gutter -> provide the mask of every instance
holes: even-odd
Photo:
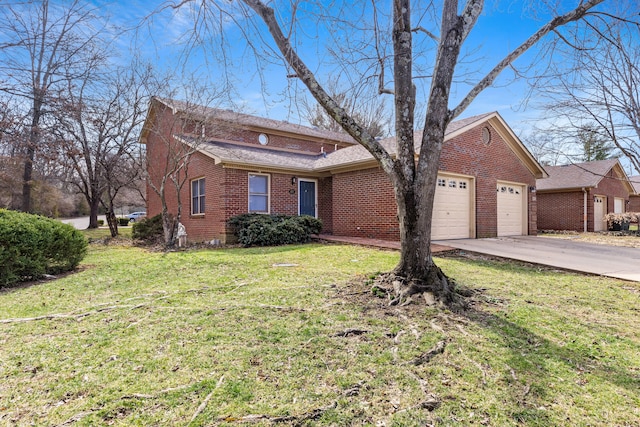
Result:
[[[587,190],[583,187],[582,186],[583,196],[583,224],[584,232],[587,232],[588,224],[588,222],[587,217],[588,219],[587,210]]]

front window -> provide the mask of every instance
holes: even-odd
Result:
[[[191,181],[191,215],[203,215],[205,212],[205,178],[202,178]]]
[[[269,175],[259,174],[249,174],[249,212],[264,213],[269,213]]]

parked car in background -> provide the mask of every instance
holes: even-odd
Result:
[[[127,216],[130,222],[134,222],[138,220],[139,219],[146,217],[146,212],[141,212],[143,211],[139,212],[135,212],[131,213]]]

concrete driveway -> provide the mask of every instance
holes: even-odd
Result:
[[[640,249],[634,248],[608,246],[578,242],[566,239],[530,236],[507,237],[480,239],[469,239],[438,241],[435,243],[459,249],[485,254],[577,271],[595,274],[632,281],[640,281]]]

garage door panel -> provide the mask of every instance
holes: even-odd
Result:
[[[606,229],[605,223],[603,219],[606,213],[607,199],[603,196],[594,196],[594,231],[602,231]]]
[[[526,234],[525,218],[525,198],[526,194],[524,185],[504,183],[498,183],[497,188],[497,232],[498,236],[522,235]]]
[[[471,202],[472,182],[469,178],[446,176],[438,176],[438,181],[434,201],[434,208],[432,218],[432,240],[470,238],[471,210]]]

